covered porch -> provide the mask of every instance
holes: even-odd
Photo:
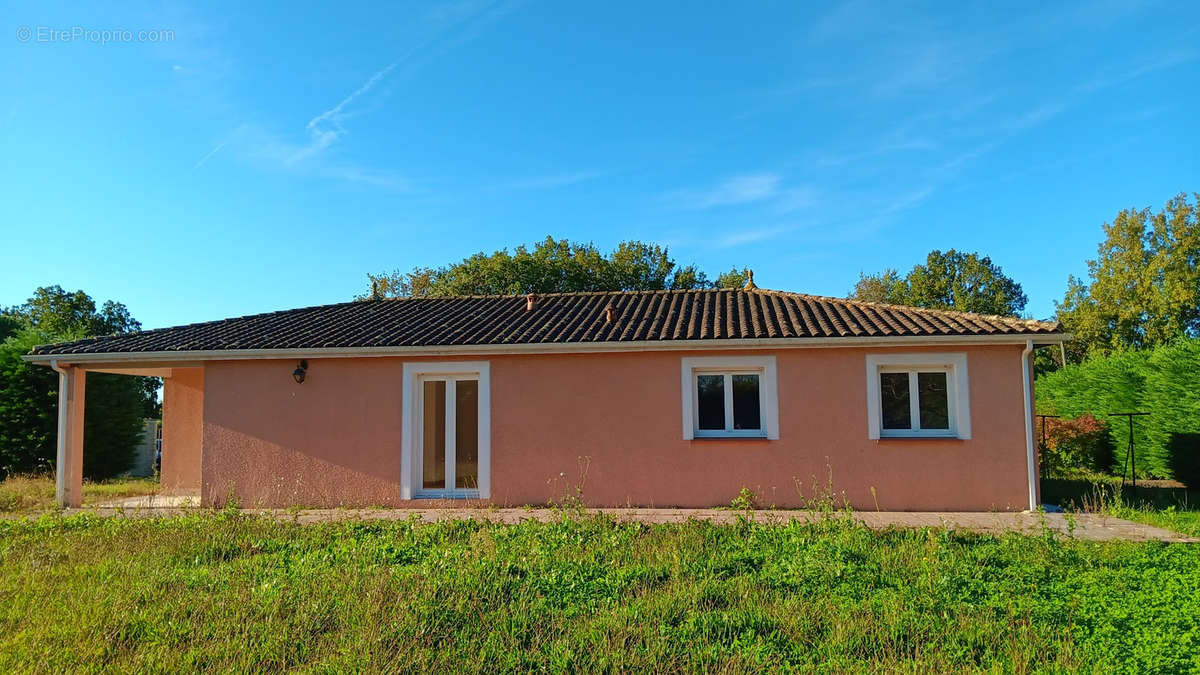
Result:
[[[87,372],[162,378],[163,383],[160,489],[163,496],[199,499],[201,480],[204,371],[199,363],[136,364],[86,361],[71,363],[65,358],[53,358],[43,362],[59,374],[59,394],[55,472],[55,490],[57,503],[64,507],[76,508],[82,505],[85,409],[87,390]]]

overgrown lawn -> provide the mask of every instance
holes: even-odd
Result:
[[[229,511],[162,519],[102,518],[86,515],[0,522],[0,671],[101,669],[169,672],[197,670],[271,671],[296,667],[319,671],[378,670],[417,672],[588,671],[677,671],[774,672],[782,669],[948,671],[983,669],[1010,671],[1115,670],[1153,672],[1200,670],[1200,545],[1079,541],[1015,535],[996,537],[932,530],[874,532],[835,515],[813,525],[622,524],[603,517],[564,516],[560,522],[511,525],[480,523],[345,522],[303,526]]]
[[[55,478],[49,475],[37,475],[35,476],[10,476],[0,483],[0,513],[17,514],[30,514],[55,509]],[[84,481],[82,493],[84,506],[129,497],[154,494],[159,491],[159,482],[152,478],[118,478],[100,482]]]
[[[1136,488],[1129,484],[1122,487],[1120,478],[1098,474],[1084,474],[1079,477],[1067,478],[1042,478],[1042,484],[1044,501],[1060,505],[1069,511],[1075,511],[1104,514],[1177,531],[1200,538],[1200,491],[1180,486],[1173,487],[1151,486],[1143,482]]]

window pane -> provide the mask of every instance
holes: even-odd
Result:
[[[922,429],[949,429],[949,418],[947,384],[947,372],[921,372],[917,374],[918,382],[918,397],[920,416],[920,425]]]
[[[446,448],[445,401],[446,381],[441,381],[424,381],[423,406],[423,487],[427,489],[445,489]]]
[[[912,429],[910,405],[909,374],[902,372],[885,372],[880,374],[880,387],[882,418],[883,429]]]
[[[697,375],[698,428],[702,430],[725,430],[724,392],[724,375]]]
[[[457,488],[478,488],[478,380],[460,380],[455,383],[456,402],[455,413],[455,482]]]
[[[734,429],[743,429],[756,430],[761,429],[760,415],[759,376],[755,374],[732,375]]]

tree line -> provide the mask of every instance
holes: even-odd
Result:
[[[481,252],[454,263],[438,267],[417,267],[407,272],[399,270],[368,275],[370,290],[356,298],[363,299],[390,297],[430,297],[568,292],[736,288],[746,285],[748,270],[735,268],[711,278],[693,264],[683,265],[671,257],[667,248],[656,244],[633,241],[621,242],[613,251],[605,252],[592,243],[580,243],[548,236],[531,248],[524,245],[517,246],[512,252],[502,249],[489,254]]]

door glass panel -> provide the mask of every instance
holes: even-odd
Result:
[[[423,395],[423,488],[428,489],[445,489],[446,447],[446,381],[425,381]]]
[[[912,429],[910,404],[909,375],[905,372],[885,372],[880,374],[880,387],[882,418],[883,429]]]
[[[949,429],[949,419],[947,381],[947,372],[919,372],[917,376],[918,386],[920,423],[921,429]]]
[[[745,430],[761,430],[760,411],[759,378],[757,374],[741,374],[732,376],[734,429]]]
[[[725,430],[724,390],[724,375],[697,375],[698,428],[702,430]]]
[[[479,438],[478,415],[478,380],[460,380],[455,383],[456,406],[455,411],[455,476],[456,488],[478,489],[478,444]]]

